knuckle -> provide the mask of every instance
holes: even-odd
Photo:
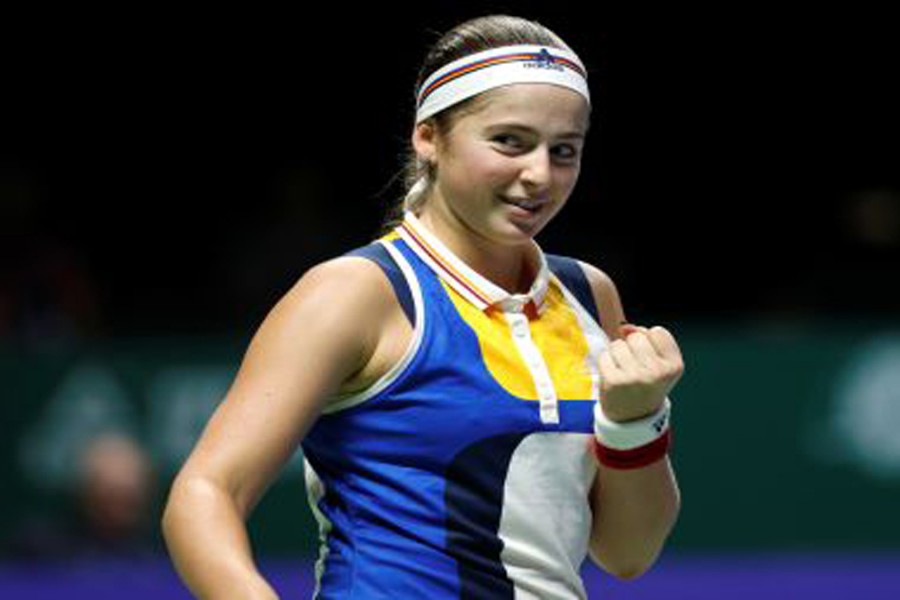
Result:
[[[651,330],[655,337],[665,339],[674,342],[675,338],[673,334],[666,328],[661,326],[656,326]]]
[[[648,387],[654,385],[658,380],[656,369],[644,368],[633,375],[631,384],[642,387]]]
[[[671,377],[679,375],[683,372],[684,366],[682,362],[677,360],[673,360],[671,361],[667,361],[664,368],[664,377]]]

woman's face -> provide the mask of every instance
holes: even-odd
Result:
[[[562,207],[574,188],[580,169],[580,161],[589,119],[589,106],[584,98],[572,90],[549,84],[515,84],[492,90],[479,99],[474,110],[456,118],[448,132],[432,133],[430,144],[423,147],[433,156],[437,174],[433,193],[423,210],[433,203],[443,206],[443,213],[452,217],[470,231],[495,242],[516,244],[530,239],[538,233]]]

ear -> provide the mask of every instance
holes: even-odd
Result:
[[[437,133],[433,123],[426,121],[416,125],[413,131],[411,141],[417,156],[422,162],[434,163],[437,153]]]

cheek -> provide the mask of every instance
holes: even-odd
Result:
[[[567,196],[574,188],[578,179],[580,171],[580,166],[569,169],[566,169],[560,173],[557,179],[557,184],[561,191]]]
[[[495,184],[499,186],[507,186],[519,176],[521,165],[513,158],[508,157],[500,153],[493,149],[488,149],[480,154],[471,166],[472,172],[489,184]]]
[[[457,184],[466,187],[500,184],[505,184],[511,176],[515,177],[515,170],[511,166],[511,161],[505,159],[496,152],[488,148],[473,148],[456,156],[453,162],[453,179]]]

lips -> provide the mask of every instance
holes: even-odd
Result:
[[[538,198],[525,198],[500,196],[501,201],[506,204],[509,204],[530,212],[536,212],[542,208],[547,203],[546,199]]]

